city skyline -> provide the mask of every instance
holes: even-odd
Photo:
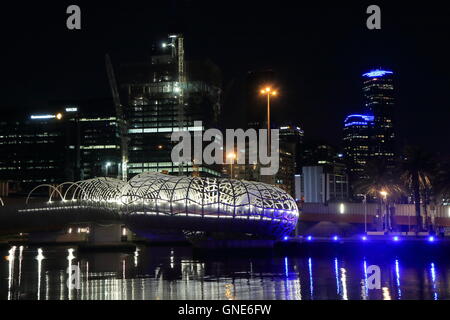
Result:
[[[343,7],[330,5],[322,6],[302,7],[295,12],[302,17],[288,29],[289,19],[282,20],[281,9],[276,6],[269,17],[261,9],[250,5],[241,7],[234,16],[233,23],[223,23],[229,8],[220,16],[206,3],[194,3],[187,1],[175,1],[168,4],[159,4],[154,8],[143,6],[129,7],[126,15],[121,13],[120,6],[97,7],[92,5],[82,5],[84,27],[78,35],[58,27],[64,16],[57,18],[64,5],[34,8],[40,13],[33,17],[23,12],[21,17],[30,23],[21,27],[13,19],[18,7],[11,7],[11,17],[3,21],[16,28],[25,41],[16,41],[7,36],[6,41],[13,40],[3,53],[4,59],[2,85],[7,91],[1,107],[6,113],[12,109],[37,110],[50,100],[100,98],[111,96],[103,60],[106,53],[110,53],[114,63],[121,61],[122,57],[138,51],[150,54],[153,43],[163,41],[167,32],[172,30],[184,33],[190,58],[208,58],[217,63],[224,74],[223,86],[225,90],[245,76],[248,71],[272,69],[277,73],[281,95],[274,105],[273,114],[275,120],[295,119],[305,131],[307,138],[323,139],[336,145],[340,144],[342,123],[347,115],[360,110],[363,104],[360,75],[372,69],[382,67],[394,70],[399,90],[397,110],[399,139],[402,144],[417,144],[443,152],[447,148],[437,139],[445,134],[445,120],[448,113],[448,98],[445,94],[445,88],[449,83],[446,60],[446,48],[441,46],[439,34],[444,32],[448,26],[436,7],[425,9],[407,8],[408,12],[399,15],[401,5],[379,4],[383,9],[383,30],[370,31],[365,28],[365,5]],[[425,29],[437,31],[430,36],[415,25],[409,25],[407,20],[420,15]],[[229,122],[237,106],[225,105],[225,119]],[[139,18],[157,9],[158,13],[152,23]],[[29,34],[29,24],[38,23],[42,26]],[[17,99],[24,89],[30,94],[21,99]],[[33,55],[28,52],[28,47],[39,48]],[[56,43],[55,50],[42,50]]]
[[[450,112],[449,10],[442,5],[379,1],[294,3],[290,2],[179,0],[109,3],[60,0],[56,3],[8,4],[2,5],[0,67],[0,252],[0,300],[140,300],[170,318],[273,317],[286,310],[280,300],[450,300],[450,152],[447,129]],[[300,313],[303,303],[289,304]]]

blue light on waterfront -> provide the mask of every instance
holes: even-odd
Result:
[[[334,261],[335,267],[335,273],[336,283],[337,293],[339,296],[340,292],[339,275],[339,269],[338,260],[336,257]]]
[[[284,263],[285,267],[285,275],[287,279],[289,276],[288,261],[288,257],[285,257]]]
[[[396,281],[397,287],[398,299],[401,299],[402,294],[400,286],[400,272],[399,261],[397,260],[395,260],[395,267]]]
[[[434,242],[435,241],[435,237],[434,236],[430,236],[428,239],[429,242]]]
[[[436,279],[436,273],[435,264],[433,263],[431,263],[430,268],[431,277],[433,290],[433,296],[434,300],[438,300],[437,286]]]
[[[397,242],[401,239],[397,236],[394,236],[393,239],[394,242]]]
[[[367,262],[365,258],[363,262],[364,276],[364,289],[363,294],[364,292],[363,300],[366,300],[368,297],[369,292],[368,285],[367,265]]]
[[[312,241],[313,240],[312,236],[308,236],[306,239],[308,240],[306,241]]]
[[[338,236],[334,236],[333,239],[334,241],[338,241],[339,239],[339,237]]]
[[[310,282],[310,296],[311,300],[313,300],[314,292],[313,273],[312,275],[312,258],[309,258],[308,261],[309,276]]]

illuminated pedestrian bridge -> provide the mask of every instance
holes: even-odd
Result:
[[[73,183],[65,183],[54,189],[50,198],[48,210],[82,210],[95,214],[108,212],[118,215],[132,230],[141,234],[151,230],[175,230],[187,232],[202,232],[241,233],[273,238],[279,238],[289,234],[295,229],[299,214],[296,203],[289,194],[274,186],[257,182],[210,178],[172,176],[155,173],[144,173],[132,178],[129,182],[108,178],[100,178]]]

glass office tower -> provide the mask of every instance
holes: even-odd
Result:
[[[386,161],[387,166],[392,166],[395,159],[395,143],[394,120],[394,110],[395,104],[393,71],[377,69],[363,75],[364,82],[363,87],[364,100],[366,112],[374,117],[373,131],[371,135],[370,152],[371,157],[380,159]]]

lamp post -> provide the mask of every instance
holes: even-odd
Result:
[[[233,179],[233,167],[234,161],[235,161],[237,157],[236,153],[232,152],[228,154],[227,157],[230,161],[230,179]]]
[[[270,125],[271,119],[270,112],[271,96],[277,96],[278,92],[270,87],[266,87],[266,88],[261,90],[261,94],[267,96],[267,120],[268,140],[268,155],[272,154],[271,153],[271,123]]]
[[[364,194],[364,213],[365,229],[365,234],[367,234],[367,194]]]
[[[380,190],[380,194],[383,198],[383,205],[385,208],[384,222],[385,226],[384,225],[385,232],[388,225],[388,214],[386,206],[387,199],[388,193],[386,191],[382,190],[381,192]]]

